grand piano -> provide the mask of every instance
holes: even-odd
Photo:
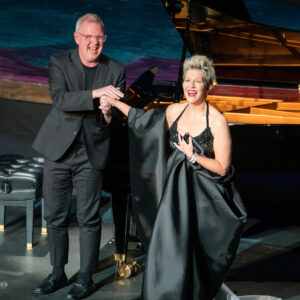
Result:
[[[163,1],[176,27],[183,39],[183,51],[187,50],[192,54],[203,54],[213,58],[216,67],[217,79],[216,85],[210,94],[208,100],[224,113],[229,122],[233,123],[256,124],[299,124],[300,98],[300,25],[298,25],[299,32],[288,29],[294,24],[291,20],[283,19],[279,25],[287,27],[283,28],[262,24],[254,23],[250,14],[250,8],[244,4],[250,1],[235,0],[224,3],[219,1],[191,0],[189,1]],[[294,8],[294,16],[300,16],[300,1],[281,0],[280,12],[272,12],[268,6],[269,0],[256,1],[257,14],[265,14],[264,9],[268,9],[265,23],[276,23],[276,13],[282,15],[282,11]]]
[[[183,1],[161,0],[183,40],[181,63],[188,54],[206,54],[214,60],[217,77],[214,87],[208,96],[208,101],[222,112],[229,122],[233,143],[233,164],[236,170],[236,182],[250,217],[260,217],[270,212],[291,213],[299,210],[300,157],[298,153],[300,146],[300,28],[298,20],[300,13],[300,2],[296,0],[278,0],[275,4],[268,0],[252,1],[233,0],[224,2],[213,0],[193,0]],[[180,69],[177,82],[155,81],[155,69],[151,69],[140,77],[127,91],[126,100],[130,105],[146,109],[164,107],[174,102],[182,101],[181,79],[182,75]],[[115,238],[122,236],[122,246],[117,243],[117,252],[127,252],[128,234],[124,234],[128,227],[120,225]],[[130,178],[126,174],[123,178]]]

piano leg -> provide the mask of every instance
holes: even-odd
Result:
[[[112,195],[112,209],[114,221],[115,231],[115,245],[117,253],[126,255],[128,247],[129,227],[129,194],[125,193],[113,192]]]
[[[112,192],[112,208],[114,221],[115,231],[115,245],[116,251],[114,255],[114,258],[117,263],[118,272],[119,276],[123,278],[127,278],[131,276],[136,274],[140,268],[140,265],[133,259],[127,257],[128,246],[130,231],[131,227],[130,216],[130,194],[124,193],[116,193]]]
[[[129,228],[129,205],[130,197],[128,193],[114,192],[112,194],[112,209],[114,222],[115,232],[115,245],[116,251],[114,255],[114,258],[118,265],[118,270],[122,264],[126,261],[126,257],[128,248]]]

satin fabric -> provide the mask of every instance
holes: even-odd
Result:
[[[203,168],[198,164],[191,164],[182,152],[177,149],[168,155],[170,150],[167,139],[165,110],[150,110],[146,112],[132,108],[129,113],[128,119],[129,131],[130,159],[133,205],[138,231],[142,241],[147,251],[147,259],[144,273],[143,294],[143,300],[173,300],[212,299],[217,293],[234,258],[246,218],[246,214],[239,195],[232,182],[232,170],[227,176],[222,177]],[[200,144],[194,141],[194,151],[203,156],[203,150]]]

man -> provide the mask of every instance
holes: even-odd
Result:
[[[77,206],[77,217],[80,229],[80,268],[77,280],[67,295],[65,299],[81,299],[90,294],[95,288],[92,278],[92,272],[96,270],[99,255],[101,226],[101,217],[99,213],[100,199],[103,171],[107,163],[109,152],[109,124],[112,118],[110,104],[102,104],[99,109],[99,97],[106,95],[119,99],[124,96],[125,82],[125,70],[123,66],[102,54],[103,45],[106,39],[103,22],[96,14],[86,14],[78,19],[74,36],[78,48],[64,53],[52,56],[49,63],[49,87],[53,105],[33,144],[33,148],[45,156],[43,184],[43,194],[45,202],[45,217],[47,224],[51,263],[53,267],[52,273],[34,290],[34,294],[48,294],[66,285],[68,281],[63,267],[68,261],[68,218],[73,186],[76,190]]]

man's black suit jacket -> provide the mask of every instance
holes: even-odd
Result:
[[[74,49],[61,54],[54,55],[50,58],[49,67],[49,87],[53,105],[52,109],[46,118],[33,144],[33,148],[42,154],[48,159],[52,161],[57,161],[64,155],[71,145],[76,137],[82,127],[87,153],[92,166],[98,169],[103,169],[107,163],[109,151],[109,130],[107,125],[101,122],[101,112],[96,107],[95,102],[92,97],[92,90],[85,90],[85,73],[79,56],[78,49]],[[95,89],[110,85],[120,88],[123,93],[125,89],[125,70],[124,66],[109,58],[101,54],[94,82],[92,88]]]

